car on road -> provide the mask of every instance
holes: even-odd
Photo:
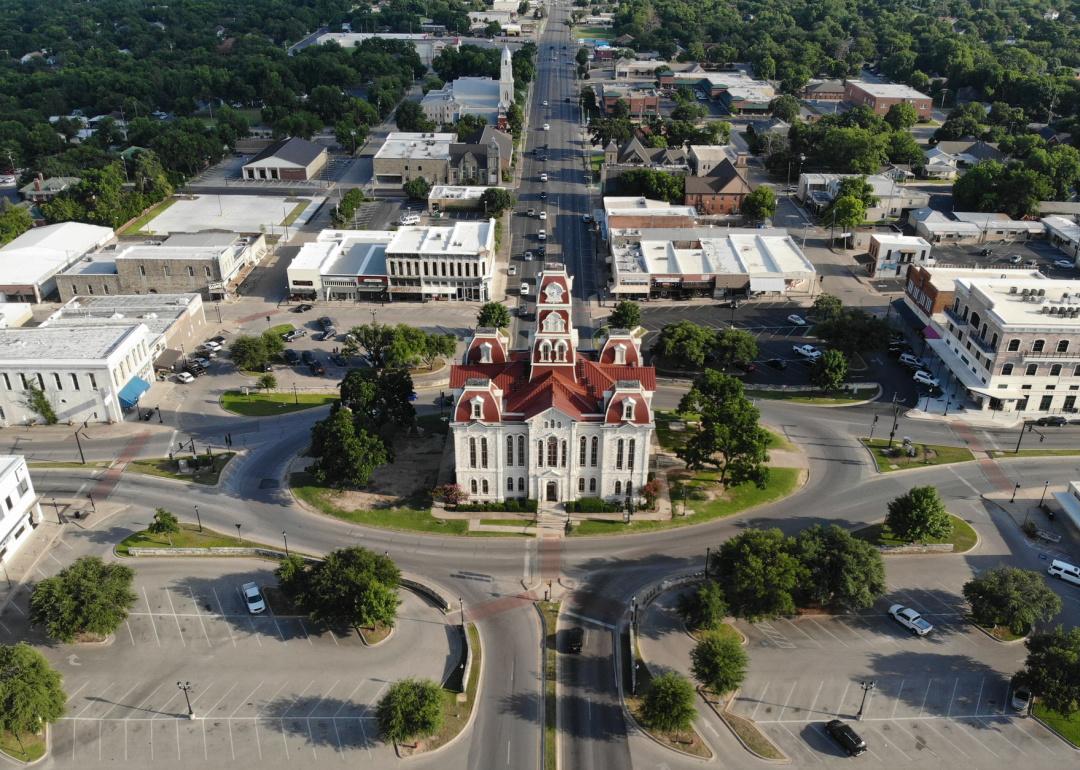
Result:
[[[584,214],[583,216],[582,214],[582,222],[586,224],[591,224],[593,220],[592,216],[588,214]]]
[[[281,335],[282,339],[287,342],[291,342],[307,335],[306,329],[294,329]]]
[[[1012,709],[1023,716],[1027,716],[1032,702],[1032,694],[1030,689],[1023,685],[1014,685],[1010,702]]]
[[[545,229],[540,229],[537,235],[538,239],[542,241],[546,240],[547,236],[546,231]]]
[[[287,349],[283,353],[283,357],[287,365],[294,365],[300,362],[300,356],[295,350]]]
[[[548,195],[546,191],[541,191],[539,195],[539,196],[541,200],[545,200],[547,199]]]
[[[770,367],[781,371],[786,369],[788,365],[784,359],[778,358],[772,358],[765,361],[765,364]]]
[[[266,609],[266,603],[256,583],[254,582],[248,582],[241,585],[241,591],[244,597],[249,614],[262,614]]]
[[[545,210],[541,210],[539,214],[539,218],[542,222],[543,221],[547,219],[547,213]]]
[[[1071,269],[1075,267],[1075,263],[1071,260],[1063,259],[1058,259],[1053,262],[1053,266],[1063,269]]]
[[[532,217],[536,215],[537,211],[535,208],[529,208],[527,211],[527,216]]]
[[[1007,260],[1013,264],[1020,264],[1023,260],[1022,256],[1018,254],[1012,254]]]
[[[532,261],[534,257],[533,251],[529,250],[524,252],[523,257],[524,261]]]
[[[542,106],[546,107],[549,106],[549,102],[547,100],[543,100],[542,102]]]
[[[1080,586],[1080,568],[1067,562],[1060,560],[1053,560],[1047,571],[1049,575]]]
[[[990,256],[993,254],[993,250],[989,248],[985,247],[976,252],[980,256]]]
[[[508,267],[507,272],[508,276],[513,276],[517,275],[517,267],[513,265],[512,265]]]
[[[1059,415],[1055,415],[1051,416],[1046,416],[1038,418],[1035,422],[1036,425],[1042,427],[1061,427],[1068,424],[1067,418]]]
[[[519,292],[523,297],[529,293],[529,284],[526,282],[522,282],[519,288],[520,288]]]
[[[544,123],[543,126],[543,130],[546,131],[550,130],[550,126],[548,123]]]
[[[793,324],[798,326],[802,326],[807,324],[806,320],[798,314],[792,314],[787,317],[787,321]]]
[[[546,248],[543,244],[536,247],[535,252],[538,257],[542,259],[546,254]]]
[[[539,181],[543,183],[549,182],[548,181],[548,175],[545,173],[541,173],[539,176]]]
[[[181,383],[188,384],[195,381],[195,377],[186,371],[180,371],[176,376],[176,380]]]
[[[793,345],[793,351],[808,360],[815,361],[822,356],[822,352],[814,346],[808,344],[802,345]]]
[[[920,368],[924,366],[924,362],[912,353],[902,353],[899,357],[899,362],[902,364],[911,368]]]
[[[924,370],[916,370],[913,375],[913,379],[916,383],[935,388],[939,387],[939,380]]]
[[[298,313],[303,313],[312,310],[313,306],[309,304],[300,304],[293,308],[291,312]]]
[[[867,751],[867,746],[865,742],[855,731],[851,726],[838,719],[834,719],[825,724],[825,729],[829,736],[850,756],[858,756]]]
[[[399,225],[406,226],[420,224],[421,219],[419,215],[415,213],[408,213],[406,214],[402,214],[399,219]]]
[[[933,630],[933,626],[920,615],[916,610],[896,604],[889,607],[888,614],[902,626],[918,636],[924,636],[928,634]]]
[[[580,627],[576,626],[568,629],[566,633],[566,652],[569,654],[580,654],[583,648],[584,634],[584,630]]]
[[[195,377],[203,376],[207,371],[206,367],[192,361],[184,366],[183,370]]]

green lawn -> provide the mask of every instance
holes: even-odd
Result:
[[[481,519],[479,523],[483,525],[504,526],[529,527],[535,527],[536,523],[534,519]]]
[[[953,524],[953,532],[949,537],[942,539],[930,539],[924,542],[928,544],[952,543],[954,547],[953,553],[963,553],[973,548],[978,539],[974,529],[965,521],[950,513]],[[884,523],[878,523],[862,528],[851,533],[856,537],[881,546],[892,547],[910,544],[894,536]]]
[[[878,391],[876,387],[858,388],[854,392],[842,393],[828,393],[821,391],[779,391],[746,389],[746,395],[750,398],[773,400],[777,400],[814,405],[838,405],[862,402],[874,397]]]
[[[5,730],[0,732],[0,752],[9,756],[22,763],[32,763],[44,756],[46,749],[45,733],[37,734],[30,733],[18,735]]]
[[[882,473],[912,468],[971,461],[975,459],[973,453],[965,447],[914,443],[917,453],[915,457],[901,456],[886,456],[883,450],[888,446],[888,439],[876,438],[871,441],[864,439],[860,439],[863,444],[870,447],[878,468]],[[901,441],[895,440],[894,447],[899,446]]]
[[[1067,718],[1040,703],[1036,702],[1033,708],[1033,714],[1044,721],[1076,747],[1080,749],[1080,712],[1075,712]]]
[[[202,466],[194,474],[179,474],[178,469],[178,461],[165,458],[145,459],[129,461],[125,469],[134,472],[208,485],[217,484],[222,471],[229,461],[235,456],[235,452],[222,452],[213,456],[213,465]],[[205,459],[205,454],[200,457]]]
[[[1075,456],[1080,455],[1080,448],[1063,448],[1061,449],[1022,449],[1018,452],[1007,450],[992,450],[990,454],[996,458],[1023,457],[1035,457],[1044,456],[1048,457],[1057,456]]]
[[[294,473],[289,480],[293,493],[301,500],[330,516],[359,524],[397,530],[425,532],[458,535],[467,535],[468,520],[446,520],[438,519],[431,515],[430,509],[406,508],[399,508],[353,511],[347,511],[336,506],[333,501],[337,493],[333,490],[317,485],[307,473]]]
[[[300,393],[278,392],[267,393],[251,390],[247,396],[239,391],[227,391],[221,395],[220,406],[227,411],[244,416],[266,416],[283,414],[327,405],[339,399],[339,393]]]
[[[285,226],[291,226],[305,209],[309,206],[310,201],[301,201],[294,206],[294,207],[285,218],[282,223]]]
[[[127,556],[129,547],[161,548],[222,547],[255,547],[278,548],[242,538],[242,542],[234,535],[220,533],[205,527],[201,533],[196,523],[182,522],[180,532],[168,536],[149,533],[145,530],[136,532],[123,539],[115,548],[117,554]]]
[[[613,40],[615,36],[613,30],[609,28],[597,27],[579,27],[573,28],[573,34],[576,39],[588,38],[604,40]]]
[[[270,327],[267,331],[271,334],[278,336],[283,335],[293,330],[296,327],[291,323],[282,323]]]
[[[671,422],[683,422],[687,429],[691,429],[698,418],[697,414],[681,414],[671,410],[661,410],[656,412],[654,417],[657,437],[661,447],[669,451],[675,451],[685,443],[689,430],[676,431],[671,428]],[[789,450],[794,450],[795,446],[784,437],[768,429],[769,437],[768,449]]]
[[[31,461],[26,464],[31,468],[107,468],[112,463],[108,461],[87,461],[85,464],[77,461]]]
[[[763,490],[752,484],[746,484],[729,490],[726,496],[710,500],[694,500],[695,490],[713,486],[719,473],[712,471],[693,472],[685,482],[670,477],[670,494],[676,513],[673,519],[655,521],[639,520],[626,525],[620,521],[587,520],[574,525],[571,536],[628,534],[659,530],[696,524],[731,515],[752,507],[775,501],[792,493],[797,486],[801,471],[796,468],[771,468],[769,482]],[[681,493],[683,483],[688,489],[686,504],[689,510],[686,516],[681,515],[683,503]]]
[[[732,639],[741,644],[743,643],[743,636],[735,627],[728,623],[722,623],[718,628],[712,629],[699,629],[691,632],[691,635],[694,639],[699,641],[705,638],[715,636]]]
[[[130,235],[138,233],[144,229],[152,220],[176,202],[175,198],[170,197],[158,203],[117,233],[119,235]]]
[[[556,747],[556,699],[557,621],[560,603],[543,601],[537,603],[544,619],[546,634],[546,648],[544,666],[544,722],[545,770],[556,770],[558,763]]]

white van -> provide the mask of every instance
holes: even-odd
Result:
[[[420,224],[421,219],[418,213],[403,213],[399,219],[399,224],[403,226],[416,225]]]
[[[1080,568],[1067,562],[1059,560],[1053,560],[1048,570],[1048,574],[1076,585],[1080,585]]]

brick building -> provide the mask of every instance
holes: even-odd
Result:
[[[752,190],[743,173],[746,167],[746,155],[739,155],[734,163],[729,159],[725,159],[712,168],[703,176],[688,176],[685,180],[684,203],[689,206],[694,206],[697,211],[705,215],[731,215],[739,212],[746,197]]]
[[[321,172],[328,162],[328,153],[326,147],[300,138],[293,137],[280,140],[268,146],[242,167],[243,179],[253,181],[307,181],[315,178]]]
[[[870,107],[876,114],[884,116],[893,104],[906,103],[914,107],[919,119],[929,119],[932,111],[932,101],[930,97],[906,85],[891,83],[871,83],[859,81],[848,81],[845,88],[844,100],[856,106],[864,105]]]

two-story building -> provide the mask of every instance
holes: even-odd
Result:
[[[0,455],[0,528],[0,565],[5,565],[25,543],[29,539],[29,535],[42,519],[39,497],[34,488],[24,457],[19,455]]]

